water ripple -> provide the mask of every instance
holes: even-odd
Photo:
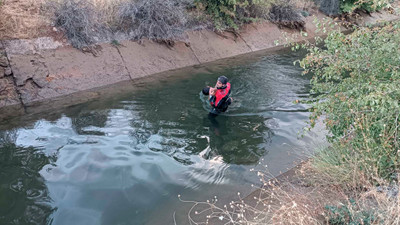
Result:
[[[287,54],[266,56],[242,65],[218,65],[212,68],[205,66],[195,68],[193,74],[141,83],[119,97],[98,100],[66,109],[60,116],[49,115],[14,130],[0,131],[0,161],[1,191],[6,193],[7,206],[4,211],[0,200],[0,217],[7,214],[10,222],[29,215],[34,223],[51,218],[54,224],[76,223],[99,224],[130,224],[133,220],[138,224],[145,224],[151,217],[151,213],[169,213],[178,193],[187,192],[189,196],[205,198],[218,192],[223,194],[238,188],[248,190],[248,185],[259,182],[257,176],[248,171],[261,161],[266,162],[274,175],[285,169],[296,159],[293,153],[308,147],[309,142],[321,139],[317,134],[310,134],[304,139],[298,139],[299,134],[309,114],[307,105],[293,103],[298,99],[308,99],[309,79],[299,76],[302,71],[291,64],[295,56]],[[213,86],[217,77],[223,74],[228,76],[232,85],[233,102],[226,113],[213,119],[208,117],[209,104],[206,97],[201,94],[201,89],[207,85]]]

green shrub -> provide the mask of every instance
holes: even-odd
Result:
[[[327,205],[329,206],[325,206],[326,211],[327,209],[328,219],[328,224],[333,225],[357,225],[361,224],[366,225],[372,224],[374,223],[376,219],[373,212],[370,212],[359,210],[354,200],[350,199],[349,205],[333,206]]]
[[[388,0],[343,0],[345,1],[341,1],[340,8],[342,12],[346,13],[350,13],[355,11],[356,10],[364,10],[368,12],[370,12],[377,11],[390,6],[390,1]]]
[[[353,33],[346,36],[338,31],[332,31],[324,41],[324,47],[310,46],[306,57],[299,64],[305,69],[305,73],[313,73],[311,81],[314,98],[313,112],[310,118],[311,127],[315,125],[315,121],[321,116],[325,116],[325,124],[330,133],[328,139],[333,145],[333,149],[338,149],[339,156],[334,159],[329,154],[325,156],[331,157],[331,161],[340,166],[349,163],[357,163],[358,168],[372,178],[376,175],[385,178],[390,178],[397,172],[400,165],[399,157],[400,135],[400,71],[399,63],[400,51],[398,47],[400,40],[400,23],[393,23],[380,28],[358,28]]]
[[[195,0],[196,9],[205,11],[212,18],[214,26],[217,30],[222,30],[231,28],[238,29],[241,25],[259,20],[269,20],[277,25],[297,29],[303,29],[305,24],[300,15],[300,11],[296,10],[291,1],[271,0]]]
[[[318,3],[319,1],[321,11],[328,15],[337,15],[341,13],[351,13],[360,10],[368,12],[372,12],[380,10],[384,8],[386,8],[390,7],[390,0],[317,0]]]
[[[273,0],[211,0],[195,0],[196,7],[199,9],[204,10],[207,14],[211,16],[215,27],[217,30],[221,30],[229,28],[237,29],[242,24],[257,20],[257,18],[267,18],[267,13],[270,6],[275,1]]]

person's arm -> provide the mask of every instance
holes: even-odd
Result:
[[[214,107],[215,107],[215,103],[216,97],[215,97],[217,89],[215,88],[210,87],[209,96],[209,101],[211,106]]]

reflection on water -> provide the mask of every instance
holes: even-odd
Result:
[[[45,224],[50,220],[50,216],[54,208],[51,207],[51,199],[49,196],[48,189],[45,183],[45,179],[41,176],[39,172],[44,165],[52,163],[54,159],[53,157],[47,157],[42,153],[40,148],[30,147],[20,147],[15,144],[17,136],[16,130],[9,131],[0,131],[0,182],[1,186],[0,193],[0,218],[1,224]]]
[[[0,224],[173,224],[172,215],[176,211],[176,219],[182,224],[188,224],[185,215],[186,208],[175,198],[179,193],[191,199],[203,200],[215,195],[227,199],[239,191],[245,193],[251,191],[250,184],[259,182],[257,176],[248,171],[263,160],[275,175],[293,165],[293,161],[297,159],[296,153],[321,137],[313,133],[300,140],[297,135],[308,116],[306,106],[293,104],[294,99],[308,97],[308,79],[299,76],[300,72],[291,62],[298,56],[291,54],[265,56],[230,68],[225,65],[207,67],[206,72],[200,67],[188,73],[171,78],[133,84],[121,93],[67,108],[60,111],[20,118],[18,122],[10,121],[1,132]],[[214,84],[217,77],[222,74],[227,75],[233,87],[233,103],[225,114],[212,119],[208,118],[208,106],[206,98],[199,93],[203,86]]]
[[[87,127],[103,127],[105,126],[108,119],[108,110],[104,110],[106,111],[94,111],[83,113],[78,117],[72,118],[72,128],[80,135],[99,135],[104,136],[105,134],[101,132],[97,131],[92,131],[84,129]]]

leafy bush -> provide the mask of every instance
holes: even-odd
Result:
[[[329,15],[337,15],[343,13],[352,13],[356,11],[360,10],[368,12],[372,12],[381,10],[381,9],[390,7],[390,0],[317,0],[320,6],[320,10],[326,14]]]
[[[238,29],[240,25],[262,19],[267,19],[281,26],[297,29],[303,29],[305,24],[300,14],[294,7],[291,1],[269,0],[195,0],[196,7],[201,10],[204,10],[213,19],[214,27],[218,30],[222,30],[231,28]]]
[[[357,163],[357,167],[372,179],[375,175],[381,177],[390,178],[397,173],[400,165],[399,157],[400,137],[400,71],[398,60],[400,56],[398,45],[400,41],[400,23],[393,23],[381,28],[358,28],[351,34],[346,36],[338,31],[332,31],[324,41],[325,47],[309,46],[307,55],[299,64],[305,69],[305,73],[312,73],[313,77],[311,81],[313,94],[317,94],[314,98],[313,114],[310,119],[311,125],[315,125],[315,121],[322,115],[326,116],[325,123],[327,128],[330,132],[328,139],[341,154],[333,162],[340,166],[349,163]]]
[[[341,11],[345,13],[349,13],[353,12],[357,10],[364,10],[368,12],[371,12],[383,9],[383,8],[391,6],[389,0],[343,0],[345,1],[341,2],[340,7]]]
[[[357,209],[357,206],[354,200],[350,199],[349,206],[345,205],[337,206],[326,206],[325,209],[327,210],[328,216],[328,224],[333,225],[345,225],[352,224],[356,225],[361,224],[368,225],[374,223],[376,219],[373,212],[371,212],[361,211]]]
[[[242,24],[254,21],[258,18],[267,18],[267,13],[270,6],[275,0],[267,1],[269,0],[195,0],[196,7],[200,9],[204,9],[207,14],[209,14],[212,18],[214,25],[217,30],[221,30],[229,28],[237,29]]]

